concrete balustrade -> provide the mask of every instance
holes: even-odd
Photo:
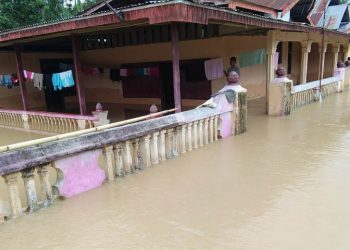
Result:
[[[192,110],[148,120],[139,121],[121,126],[108,125],[108,128],[79,134],[53,141],[47,140],[34,145],[27,144],[22,147],[7,146],[7,151],[0,153],[0,174],[4,179],[8,189],[11,211],[5,215],[8,219],[20,216],[24,213],[30,213],[53,203],[56,197],[63,197],[67,198],[100,186],[104,182],[118,181],[118,179],[134,173],[138,170],[146,169],[163,161],[177,157],[182,153],[186,153],[210,143],[212,143],[218,139],[218,126],[220,114],[214,109],[208,108],[200,108]],[[239,103],[247,99],[237,98],[235,108],[231,113],[235,118],[235,135],[245,130],[245,121],[239,121],[242,116],[245,120],[246,104]],[[24,183],[26,198],[25,203],[21,202],[19,191],[19,181]],[[50,173],[56,171],[57,180],[55,184],[50,183]],[[103,157],[103,166],[99,166],[99,157]],[[39,182],[35,183],[35,175],[38,175]],[[37,196],[37,189],[41,195]]]
[[[337,76],[324,79],[320,82],[319,80],[295,86],[292,86],[292,83],[290,81],[282,82],[278,84],[270,84],[269,89],[270,94],[269,97],[269,107],[268,111],[269,115],[273,115],[278,116],[288,115],[295,109],[299,107],[319,100],[320,96],[325,97],[334,93],[342,92],[344,88],[344,78],[340,76]]]
[[[109,120],[107,119],[108,111],[101,110],[101,106],[99,106],[100,109],[96,111],[92,111],[93,115],[89,116],[85,116],[70,114],[56,113],[44,112],[28,111],[10,110],[0,109],[0,124],[2,125],[21,128],[29,130],[43,131],[56,134],[57,133],[66,133],[79,130],[96,127],[100,125],[104,125],[109,123]]]

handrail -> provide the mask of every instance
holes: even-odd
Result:
[[[307,83],[294,86],[293,87],[292,94],[295,93],[304,91],[316,88],[320,87],[319,86],[319,80],[314,81],[310,82]],[[336,76],[327,78],[321,80],[321,84],[322,86],[336,82],[341,80],[342,79],[338,76]]]
[[[16,110],[0,109],[0,113],[6,113],[24,115],[33,115],[50,117],[55,118],[65,118],[70,119],[83,120],[96,121],[99,119],[98,118],[94,116],[70,114],[66,113],[57,113],[51,112],[31,111],[26,111]]]
[[[110,124],[98,126],[93,128],[85,129],[64,134],[49,137],[38,139],[28,141],[9,145],[0,147],[0,153],[11,150],[14,150],[26,147],[37,145],[62,139],[64,139],[82,135],[97,131],[100,131],[116,127],[125,125],[144,120],[158,117],[158,116],[173,112],[177,110],[176,108],[168,110],[167,110],[147,115],[118,122],[117,122]]]

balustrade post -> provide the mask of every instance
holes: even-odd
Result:
[[[162,130],[160,133],[159,148],[159,157],[160,161],[162,161],[166,160],[166,155],[165,138],[166,130]]]
[[[37,170],[40,179],[41,187],[41,192],[43,201],[43,205],[46,206],[53,203],[53,194],[52,187],[49,180],[49,175],[48,170],[50,166],[50,164],[46,164],[38,167]]]
[[[193,124],[193,147],[196,149],[198,149],[198,121],[194,121]]]
[[[186,153],[186,126],[188,125],[182,125],[181,128],[181,134],[180,147],[180,151],[182,154]]]
[[[206,146],[209,142],[209,135],[208,131],[209,133],[208,129],[209,125],[208,127],[209,123],[209,118],[206,118],[204,121],[204,143]]]
[[[156,132],[152,134],[151,141],[151,160],[152,164],[158,164],[159,162],[158,154],[159,156],[158,149],[158,138],[159,132]]]
[[[143,152],[144,166],[146,167],[150,167],[151,165],[151,159],[150,142],[150,137],[151,137],[150,135],[146,135],[143,139]]]
[[[123,165],[122,148],[121,144],[116,144],[114,148],[115,162],[116,176],[122,176],[123,174],[123,169],[124,169]]]
[[[132,171],[132,167],[133,163],[132,158],[131,145],[130,141],[125,141],[124,146],[124,174],[130,174]]]
[[[173,156],[176,157],[179,155],[180,134],[181,134],[180,132],[181,128],[180,127],[176,127],[174,130],[173,141]]]
[[[188,123],[187,126],[187,141],[186,139],[187,145],[187,151],[190,151],[188,152],[192,151],[193,146],[192,129],[193,123]]]
[[[199,120],[199,146],[202,147],[203,147],[203,139],[204,135],[203,132],[203,128],[204,120]]]
[[[18,173],[12,173],[4,175],[3,174],[3,178],[4,178],[8,188],[9,197],[11,206],[11,217],[14,218],[18,217],[19,216],[23,213],[22,208],[19,192],[18,187]]]
[[[34,174],[35,168],[30,168],[21,171],[24,182],[25,189],[26,193],[28,208],[28,212],[30,212],[30,213],[38,209],[38,205],[37,198],[35,183],[34,178]]]
[[[139,170],[143,168],[142,165],[142,161],[140,149],[140,138],[136,138],[133,142],[133,159],[134,157],[133,164],[134,162],[133,168],[135,169],[139,169]]]
[[[209,119],[209,142],[212,143],[214,142],[214,116],[211,116]]]
[[[236,117],[234,126],[235,130],[234,131],[234,135],[237,135],[246,132],[247,114],[247,91],[244,89],[243,91],[239,91],[237,96],[236,99],[236,103],[235,110],[233,115]],[[286,103],[286,107],[290,107],[290,102],[291,97],[289,95],[288,100],[288,106]]]
[[[166,133],[165,144],[166,150],[165,148],[166,152],[166,159],[170,159],[173,158],[173,142],[172,142],[174,134],[173,131],[173,129],[168,129]]]
[[[106,173],[107,179],[109,182],[114,181],[115,177],[114,171],[113,154],[113,146],[108,146],[103,149],[104,162],[105,160]]]
[[[218,123],[219,115],[216,115],[214,118],[214,140],[217,141],[218,139]]]

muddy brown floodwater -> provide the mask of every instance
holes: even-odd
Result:
[[[262,103],[254,102],[249,104],[248,132],[242,135],[219,141],[206,147],[181,156],[127,177],[67,200],[56,202],[53,206],[5,223],[0,226],[1,249],[212,249],[287,250],[306,249],[311,250],[350,249],[350,94],[344,93],[329,97],[321,103],[315,103],[298,109],[289,117],[268,117],[263,114]]]

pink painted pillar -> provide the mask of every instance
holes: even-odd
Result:
[[[172,52],[172,62],[173,76],[173,80],[174,96],[175,108],[177,108],[176,112],[181,112],[181,101],[180,80],[180,75],[179,54],[179,44],[178,27],[176,23],[172,23],[171,26],[171,32]]]
[[[17,75],[19,79],[20,83],[21,95],[22,98],[23,110],[27,111],[29,107],[28,94],[27,95],[26,83],[23,70],[23,67],[21,55],[21,50],[19,45],[15,45],[16,61],[17,71]]]
[[[75,79],[76,88],[77,92],[79,101],[80,114],[85,116],[87,112],[86,108],[86,104],[84,88],[80,80],[81,78],[80,74],[81,72],[81,67],[79,55],[79,50],[78,45],[77,38],[75,34],[72,34],[72,39],[73,59],[74,63]]]

